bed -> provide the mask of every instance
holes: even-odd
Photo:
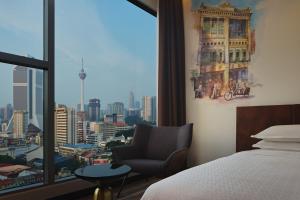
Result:
[[[221,158],[211,162],[188,169],[151,185],[144,193],[142,200],[225,200],[296,200],[300,199],[300,151],[264,150],[266,149],[253,149],[251,146],[259,140],[249,137],[271,126],[277,125],[296,124],[300,124],[300,105],[283,105],[263,106],[241,107],[237,107],[236,147],[237,153],[227,157]]]

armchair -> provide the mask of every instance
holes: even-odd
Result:
[[[193,124],[189,124],[179,127],[155,127],[141,124],[136,126],[136,127],[132,144],[127,146],[119,146],[112,148],[112,155],[115,162],[121,164],[126,164],[132,167],[133,171],[144,175],[155,176],[162,176],[164,177],[172,175],[186,168],[186,163],[188,150],[191,144],[192,136],[192,130]]]

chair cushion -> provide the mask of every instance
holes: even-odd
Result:
[[[155,175],[159,174],[163,172],[165,166],[165,162],[160,160],[141,159],[132,159],[130,160],[123,160],[122,163],[123,164],[129,165],[132,169],[132,171],[147,175]]]

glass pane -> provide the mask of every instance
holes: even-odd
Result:
[[[43,59],[43,0],[2,0],[0,8],[0,51],[19,55],[32,57],[32,56],[38,59]]]
[[[43,71],[35,69],[19,66],[14,66],[0,63],[0,92],[1,96],[0,101],[0,179],[0,193],[30,186],[43,182]]]
[[[56,1],[56,54],[56,106],[55,115],[56,123],[55,127],[56,179],[71,176],[74,169],[84,165],[106,163],[111,161],[111,153],[110,148],[115,145],[129,144],[132,139],[135,124],[140,123],[156,124],[156,18],[130,3],[126,1],[101,1],[97,0],[83,1],[63,0],[65,1]]]

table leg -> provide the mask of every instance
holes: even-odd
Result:
[[[99,193],[100,189],[101,188],[97,187],[94,192],[93,199],[94,200],[98,200]]]
[[[113,196],[112,189],[110,188],[105,188],[97,187],[94,192],[93,199],[94,200],[113,200]]]
[[[125,184],[126,179],[128,175],[126,175],[123,179],[122,184],[118,192],[117,197],[118,199],[120,195],[122,190],[123,190],[123,188]]]

